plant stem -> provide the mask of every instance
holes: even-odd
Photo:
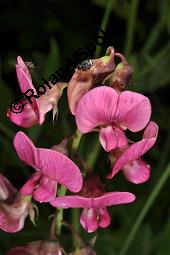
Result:
[[[125,48],[125,55],[128,56],[129,56],[132,50],[133,46],[134,36],[136,24],[137,12],[138,10],[139,0],[131,0],[130,7],[128,11],[127,27],[126,31]]]
[[[141,210],[141,211],[138,216],[129,234],[128,233],[128,237],[124,244],[122,249],[119,254],[120,255],[125,255],[130,246],[133,241],[138,230],[139,229],[142,222],[148,212],[153,204],[156,198],[161,190],[161,189],[169,177],[170,175],[170,161],[169,163],[167,166],[167,167],[160,178],[159,179],[158,184],[157,182],[153,190],[150,194],[144,206]]]
[[[79,226],[80,222],[79,224],[80,213],[80,209],[78,208],[74,208],[73,210],[72,208],[71,214],[72,224],[74,228],[77,232],[78,234],[79,232]],[[79,244],[78,240],[74,234],[72,238],[73,242],[73,246],[77,247]]]
[[[72,152],[75,153],[78,149],[82,135],[82,133],[77,129],[75,134],[75,138],[73,139],[72,146]]]
[[[100,27],[101,29],[105,31],[107,27],[108,22],[110,17],[113,5],[115,1],[116,0],[108,0],[107,3],[105,10],[104,15],[102,19],[102,21]],[[96,55],[95,53],[96,58],[100,56],[101,47],[99,44],[96,49]]]
[[[59,237],[61,233],[61,232],[63,217],[63,209],[61,208],[62,209],[57,209],[58,214],[57,212],[56,223],[56,233]],[[75,138],[73,139],[72,146],[72,152],[75,153],[78,149],[82,135],[82,133],[81,133],[77,130],[75,134]],[[73,209],[72,212],[72,218],[73,222],[77,227],[78,225],[77,211],[76,213],[75,210],[77,209]],[[64,196],[66,193],[66,188],[63,186],[61,186],[58,193],[59,196]]]
[[[75,208],[71,210],[71,214],[72,224],[74,228],[75,228],[78,233],[79,231],[79,211],[81,211],[77,208]],[[77,128],[77,130],[75,134],[75,138],[73,140],[72,147],[72,151],[75,155],[75,153],[78,149],[82,135],[82,134]],[[73,234],[73,246],[75,246],[75,248],[78,244],[76,237]]]
[[[61,232],[62,225],[63,215],[63,208],[59,209],[57,209],[58,214],[57,212],[56,223],[56,235],[59,236],[60,236]],[[66,188],[63,186],[61,186],[58,193],[59,196],[64,196],[66,193]]]

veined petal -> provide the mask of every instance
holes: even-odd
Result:
[[[114,119],[118,101],[118,93],[113,89],[109,87],[101,86],[91,90],[86,94],[82,97],[77,105],[75,116],[78,129],[82,132],[85,133],[89,132],[91,130],[96,127],[113,121]]]
[[[88,198],[75,195],[69,196],[63,196],[55,198],[51,203],[54,207],[63,208],[80,208],[78,207],[85,208],[93,208],[91,207],[98,208],[102,208],[108,206],[116,205],[121,204],[133,202],[135,200],[135,196],[131,193],[127,192],[107,192],[109,193],[104,193],[102,196],[94,198]]]
[[[38,171],[45,175],[52,180],[56,181],[58,183],[62,184],[70,190],[70,191],[75,192],[79,192],[82,187],[83,180],[82,177],[81,173],[78,167],[74,162],[64,155],[58,152],[53,150],[40,148],[36,148],[30,139],[22,132],[18,132],[15,137],[14,140],[14,146],[18,154],[19,158],[27,164],[32,166],[33,167]]]
[[[125,91],[120,94],[117,108],[115,116],[115,121],[118,125],[124,127],[122,128],[127,128],[132,131],[135,132],[142,130],[148,123],[150,119],[151,115],[151,105],[149,99],[141,94],[135,92]]]
[[[97,230],[98,226],[98,218],[97,213],[95,208],[86,209],[88,208],[84,209],[83,210],[80,217],[80,222],[84,229],[89,233],[95,232]]]
[[[108,179],[110,179],[120,170],[127,164],[137,159],[147,152],[155,143],[157,138],[158,130],[158,125],[154,122],[150,122],[144,132],[143,138],[142,140],[131,145],[127,148],[117,160],[113,167],[111,174],[108,177]]]
[[[21,160],[25,162],[28,165],[32,166],[33,168],[37,168],[39,159],[38,158],[37,148],[36,148],[32,142],[23,132],[19,131],[15,136],[13,142],[15,149],[20,159]]]
[[[40,203],[44,202],[48,202],[54,199],[56,195],[57,191],[57,183],[55,181],[51,180],[45,176],[42,176],[38,185],[38,187],[36,187],[33,193],[33,195],[34,199],[40,202]]]
[[[81,173],[78,167],[74,162],[64,155],[56,151],[48,149],[38,149],[39,160],[38,162],[37,169],[39,169],[43,174],[68,188],[70,191],[75,192],[79,192],[82,187],[83,181]]]
[[[121,148],[125,147],[128,143],[127,139],[124,133],[121,129],[115,127],[109,126],[105,128],[102,128],[99,135],[99,139],[101,144],[105,150],[106,151],[108,152],[116,148]]]
[[[57,197],[52,201],[49,203],[53,206],[58,208],[62,208],[66,209],[71,208],[89,208],[93,207],[93,198],[86,198],[81,196],[75,195],[71,195],[73,196],[63,196]]]
[[[128,181],[132,182],[133,183],[138,184],[146,182],[149,179],[150,175],[150,167],[143,159],[139,158],[127,164],[123,167],[123,171],[124,175]]]

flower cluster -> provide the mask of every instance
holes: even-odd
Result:
[[[156,123],[150,120],[151,116],[151,105],[149,99],[145,96],[139,93],[128,91],[125,89],[132,79],[133,69],[127,62],[123,55],[115,52],[113,47],[109,47],[106,52],[105,56],[100,58],[86,61],[90,61],[90,65],[81,64],[75,71],[71,79],[67,84],[65,83],[49,84],[54,87],[48,91],[43,95],[33,99],[31,104],[29,101],[24,101],[25,106],[23,112],[16,114],[9,109],[7,115],[11,121],[21,127],[28,128],[38,124],[41,125],[45,120],[46,113],[53,109],[53,118],[58,111],[57,105],[64,88],[67,88],[67,94],[70,111],[75,117],[76,124],[81,135],[94,131],[99,133],[99,140],[103,148],[108,154],[111,167],[111,171],[107,178],[111,179],[121,170],[128,181],[137,184],[142,183],[148,180],[150,176],[151,168],[141,157],[153,146],[156,141],[158,131],[158,127]],[[80,222],[84,229],[90,233],[96,231],[99,227],[106,228],[110,223],[111,219],[107,207],[115,205],[130,203],[135,200],[135,195],[129,192],[120,191],[105,191],[104,185],[100,179],[99,175],[87,171],[84,178],[78,166],[74,163],[73,152],[67,150],[68,137],[63,139],[60,145],[54,145],[51,149],[43,148],[37,148],[26,134],[20,131],[15,136],[13,142],[16,151],[20,160],[35,169],[35,173],[32,174],[27,181],[18,192],[14,188],[4,176],[0,175],[0,228],[8,232],[15,232],[23,229],[25,217],[29,214],[33,222],[34,218],[34,206],[31,202],[32,198],[41,203],[49,202],[53,207],[60,208],[83,208],[80,218]],[[42,254],[48,246],[50,254],[55,250],[54,254],[62,254],[62,250],[57,243],[51,244],[47,241],[38,241],[23,247],[17,247],[11,250],[8,254],[33,254],[25,251],[35,250],[35,254],[39,254],[37,251],[42,246]],[[18,56],[17,60],[16,71],[21,92],[31,89],[36,92],[36,89],[33,84],[30,72],[22,58]],[[133,132],[138,132],[144,129],[142,140],[135,142],[131,141],[127,136],[127,130]],[[77,194],[69,194],[61,196],[57,196],[60,185],[62,185],[71,192]],[[115,61],[116,57],[120,59],[120,63],[116,66]],[[80,66],[83,66],[82,71]]]

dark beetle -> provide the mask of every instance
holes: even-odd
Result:
[[[87,59],[83,61],[77,65],[77,67],[80,71],[81,70],[85,71],[91,68],[93,64],[92,60]]]

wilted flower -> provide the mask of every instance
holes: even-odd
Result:
[[[115,71],[110,74],[106,77],[102,84],[108,86],[112,87],[113,88],[119,92],[124,90],[126,86],[127,85],[128,85],[132,77],[133,73],[133,67],[130,65],[128,63],[123,55],[119,53],[115,53],[115,56],[117,56],[121,58],[121,63],[120,63],[117,65]]]
[[[51,241],[47,241],[39,240],[41,241],[37,241],[31,242],[23,246],[20,246],[12,248],[6,255],[62,255],[62,249],[57,242]]]
[[[106,56],[102,57],[98,59],[89,60],[91,64],[86,65],[84,65],[89,67],[85,68],[83,64],[79,65],[72,77],[69,83],[67,91],[68,99],[70,110],[72,114],[75,114],[76,107],[78,102],[84,94],[85,94],[94,87],[102,84],[103,79],[107,77],[107,75],[111,73],[115,68],[114,57],[114,49],[113,47],[109,47],[106,52]],[[88,60],[87,60],[83,62],[87,62]]]
[[[103,147],[106,151],[110,151],[116,148],[123,148],[127,146],[128,142],[126,137],[124,133],[124,130],[128,129],[133,132],[136,132],[141,130],[146,126],[150,119],[151,113],[151,107],[149,99],[141,94],[133,92],[127,91],[120,93],[117,92],[112,88],[104,86],[100,86],[91,90],[79,100],[76,110],[75,114],[77,126],[80,131],[84,133],[88,132],[93,131],[94,128],[99,127],[100,132],[99,137],[101,143]]]
[[[116,156],[116,160],[114,163],[112,167],[113,167],[111,174],[109,174],[108,178],[111,179],[116,173],[122,169],[125,176],[129,181],[138,184],[138,183],[142,183],[148,180],[150,176],[150,167],[143,159],[139,158],[148,151],[155,143],[157,138],[158,130],[158,125],[154,122],[151,121],[146,128],[144,132],[142,140],[138,142],[129,145],[124,149],[118,149],[116,153],[114,151],[113,154],[115,158]]]
[[[0,229],[7,232],[13,233],[19,231],[23,228],[25,220],[25,218],[29,215],[31,220],[34,222],[34,215],[35,217],[34,211],[34,207],[31,202],[29,197],[21,195],[6,178],[2,175],[0,175]]]
[[[134,201],[136,197],[132,193],[126,192],[110,192],[106,193],[101,182],[100,181],[98,176],[91,176],[84,181],[83,187],[79,194],[80,195],[61,196],[56,198],[52,201],[50,203],[54,206],[58,208],[84,208],[81,214],[80,221],[85,230],[90,233],[96,231],[98,227],[105,228],[110,224],[111,219],[106,207],[109,206],[121,204],[130,203]]]
[[[79,70],[77,69],[72,77],[70,81],[67,89],[67,93],[69,105],[70,110],[72,114],[75,114],[75,110],[78,102],[81,97],[90,90],[94,86],[94,82],[92,74],[90,72],[86,71]]]
[[[46,113],[53,109],[53,121],[57,112],[57,105],[58,101],[62,95],[63,89],[66,85],[65,83],[59,83],[55,84],[51,82],[47,83],[46,85],[38,86],[37,91],[35,88],[32,82],[31,76],[27,67],[21,57],[18,57],[17,60],[16,71],[19,84],[21,91],[25,96],[28,100],[21,100],[23,105],[24,105],[23,111],[18,114],[14,113],[11,109],[8,109],[7,115],[10,119],[13,122],[19,126],[27,128],[31,127],[37,124],[41,125],[44,121]]]
[[[34,199],[40,202],[48,202],[55,198],[57,190],[57,183],[61,184],[68,188],[71,192],[79,192],[82,187],[82,176],[80,171],[77,165],[71,160],[60,152],[50,149],[36,148],[30,139],[22,132],[18,132],[14,139],[14,146],[20,159],[28,165],[32,166],[37,172],[30,177],[30,178],[22,188],[21,193],[25,195],[33,195]]]
[[[114,71],[115,67],[115,61],[114,63],[115,53],[114,49],[111,45],[110,47],[108,47],[106,51],[106,55],[98,59],[93,59],[92,62],[93,64],[89,70],[90,74],[91,72],[95,80],[95,84],[97,85],[101,85],[103,80],[111,73]]]

